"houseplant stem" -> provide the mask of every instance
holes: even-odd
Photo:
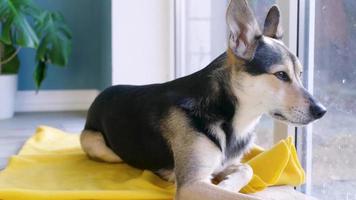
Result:
[[[2,65],[6,64],[12,60],[19,52],[21,49],[21,47],[18,47],[14,53],[9,57],[4,60],[0,61],[0,65]]]
[[[1,61],[4,54],[4,46],[0,41],[0,60]],[[3,65],[0,61],[0,75],[2,74],[2,67]]]

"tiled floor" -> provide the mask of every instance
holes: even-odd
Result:
[[[12,155],[16,153],[26,140],[28,138],[35,132],[36,128],[40,125],[45,125],[54,127],[66,131],[75,133],[79,133],[83,128],[85,121],[86,112],[80,111],[72,111],[70,112],[52,112],[30,113],[16,113],[14,118],[4,120],[0,120],[0,169],[2,169],[6,166],[8,158]]]

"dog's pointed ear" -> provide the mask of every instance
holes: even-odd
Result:
[[[231,0],[228,7],[226,16],[227,20],[227,24],[229,29],[229,39],[228,43],[229,47],[234,53],[236,56],[245,60],[250,60],[253,58],[257,45],[258,38],[262,35],[256,19],[246,0]]]
[[[273,38],[281,40],[283,36],[283,31],[282,27],[280,10],[279,10],[278,6],[274,5],[269,11],[266,18],[264,25],[264,28],[263,35]]]

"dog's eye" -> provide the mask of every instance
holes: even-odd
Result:
[[[279,79],[283,81],[290,81],[290,79],[287,73],[283,71],[280,71],[273,74]]]

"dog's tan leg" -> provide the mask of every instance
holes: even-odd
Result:
[[[121,162],[122,160],[119,156],[114,153],[111,149],[106,146],[104,139],[101,133],[100,132],[96,132],[89,130],[83,130],[80,136],[80,142],[83,150],[90,158],[94,160],[99,161],[114,163]]]
[[[177,193],[176,200],[198,200],[202,199],[207,200],[258,200],[259,198],[239,193],[235,190],[233,192],[213,184],[211,181],[211,177],[215,169],[217,169],[221,163],[221,152],[209,139],[202,137],[197,137],[192,140],[192,145],[188,142],[180,144],[173,148],[175,156],[175,170],[177,186]],[[241,173],[233,173],[234,178],[230,180],[235,180],[239,177],[243,177],[245,173],[243,167],[239,168]],[[241,183],[231,182],[231,184],[241,185],[241,187],[247,182],[247,178],[251,178],[246,176]],[[230,185],[230,182],[226,183]]]
[[[233,165],[229,166],[222,172],[217,175],[219,180],[220,178],[222,181],[218,183],[218,186],[226,190],[232,191],[233,192],[237,192],[241,190],[244,186],[248,184],[251,179],[253,175],[253,171],[251,167],[249,165],[245,164],[236,164],[238,165]]]
[[[260,198],[235,192],[228,191],[210,183],[204,182],[200,181],[202,182],[195,182],[184,186],[179,189],[179,193],[176,199],[179,200],[198,200],[202,199],[207,200],[261,200]]]
[[[224,155],[218,147],[209,139],[190,126],[190,123],[183,112],[179,110],[172,110],[166,119],[162,123],[162,128],[167,135],[169,135],[169,142],[173,152],[175,165],[174,172],[176,179],[177,191],[176,196],[176,200],[260,200],[259,198],[235,192],[231,192],[213,184],[212,181],[212,174],[221,167]]]

